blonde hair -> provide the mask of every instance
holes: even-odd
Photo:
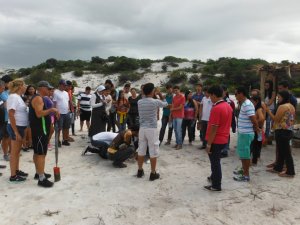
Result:
[[[10,94],[18,92],[18,90],[26,83],[22,80],[20,79],[16,79],[14,80],[10,82],[9,81],[8,87]]]

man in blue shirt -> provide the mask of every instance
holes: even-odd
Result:
[[[201,103],[204,96],[204,94],[202,90],[203,86],[202,83],[198,83],[196,86],[196,92],[192,97],[192,99],[196,101],[198,104],[198,110],[200,107],[200,103]],[[192,137],[193,141],[195,140],[196,124],[196,122],[191,129],[192,129]],[[203,142],[204,138],[203,135],[200,130],[200,138]],[[196,112],[198,116],[200,115],[198,114],[200,113]]]

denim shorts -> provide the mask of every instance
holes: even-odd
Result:
[[[60,119],[59,117],[58,123],[59,129],[69,129],[71,125],[71,113],[66,113],[68,114],[60,114]]]
[[[16,136],[11,126],[11,124],[7,124],[7,131],[9,135],[9,136],[12,140],[16,140]],[[17,126],[17,129],[21,137],[24,138],[25,134],[25,128],[26,130],[27,126]]]

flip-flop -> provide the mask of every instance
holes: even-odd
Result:
[[[284,172],[278,173],[278,176],[282,177],[293,178],[294,176],[295,175],[291,175],[287,174],[284,170]]]

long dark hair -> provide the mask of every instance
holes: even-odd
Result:
[[[28,85],[24,94],[25,96],[29,96],[29,89],[32,87],[35,89],[34,94],[36,94],[36,88],[32,85]]]
[[[269,84],[269,89],[267,90],[265,90],[265,96],[269,96],[268,97],[270,100],[272,98],[273,88],[273,82],[271,80],[267,80],[266,82],[265,80],[265,85],[266,83]]]
[[[282,97],[282,101],[277,105],[282,105],[288,103],[290,103],[290,93],[288,91],[284,90],[282,91],[281,91],[277,94],[279,95]]]
[[[124,92],[125,91],[121,90],[120,89],[118,97],[117,104],[119,104],[121,100],[121,97]],[[124,98],[123,96],[122,101]]]
[[[256,111],[261,108],[262,108],[261,99],[261,97],[259,96],[253,96],[252,95],[251,100],[257,102],[256,106],[255,107],[255,111]]]

